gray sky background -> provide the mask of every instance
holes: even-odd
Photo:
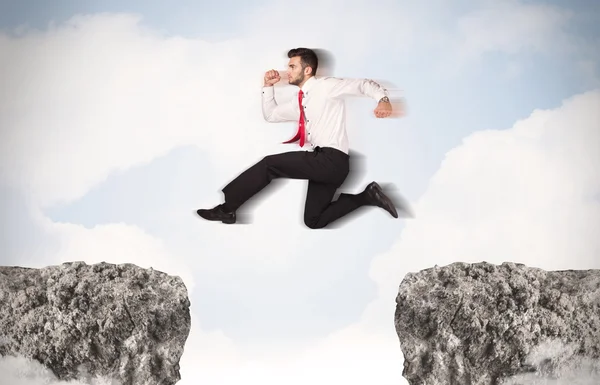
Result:
[[[600,141],[599,7],[595,2],[521,1],[420,1],[311,1],[293,5],[270,1],[247,3],[229,0],[215,3],[118,1],[0,2],[0,209],[3,213],[1,264],[40,267],[69,261],[133,263],[183,277],[191,295],[193,326],[181,364],[182,384],[203,383],[236,384],[242,380],[265,384],[348,383],[407,384],[401,376],[403,358],[393,326],[396,289],[406,273],[458,261],[518,262],[547,269],[599,269],[600,242],[594,231],[600,219],[599,145]],[[264,155],[298,148],[280,143],[294,134],[295,124],[270,124],[262,120],[260,90],[265,70],[286,68],[286,50],[300,46],[327,49],[335,58],[335,76],[377,79],[407,101],[407,116],[401,119],[375,119],[373,99],[348,99],[348,127],[352,150],[363,155],[359,177],[347,191],[360,191],[371,180],[392,184],[414,207],[416,218],[395,220],[382,210],[368,209],[334,229],[314,231],[301,224],[305,182],[295,181],[277,184],[252,207],[253,224],[230,226],[204,222],[194,216],[195,209],[221,203],[220,187]],[[295,88],[277,87],[278,101],[292,96]],[[17,376],[12,361],[2,360],[0,367]],[[26,379],[12,378],[13,384],[29,384]]]

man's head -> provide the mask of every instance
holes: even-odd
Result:
[[[289,83],[301,87],[310,77],[315,76],[318,66],[318,60],[317,56],[313,50],[306,48],[297,48],[289,50],[288,54],[288,58],[289,58],[287,74]]]

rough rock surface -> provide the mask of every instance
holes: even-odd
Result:
[[[37,269],[17,267],[0,267],[0,356],[22,356],[36,360],[48,368],[61,380],[87,380],[100,377],[125,385],[172,385],[180,379],[179,364],[191,326],[187,290],[181,279],[152,269],[145,269],[129,264],[118,265],[103,263],[93,265],[77,262]]]
[[[533,385],[538,384],[553,385],[600,384],[600,270],[572,271],[547,271],[512,263],[493,265],[485,262],[473,264],[456,263],[443,267],[436,267],[407,275],[400,285],[396,301],[395,325],[405,360],[403,375],[411,385],[476,385]]]

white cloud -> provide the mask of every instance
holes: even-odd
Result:
[[[0,373],[3,373],[0,377],[0,385],[38,385],[42,384],[47,385],[121,385],[118,381],[114,381],[110,379],[102,377],[93,378],[89,381],[74,380],[72,381],[61,381],[48,369],[37,361],[20,356],[15,357],[11,356],[0,357]]]
[[[218,353],[214,358],[199,356],[184,357],[184,361],[195,360],[194,370],[182,370],[182,385],[192,384],[202,380],[210,382],[215,381],[221,384],[230,385],[237,384],[241,381],[269,385],[275,385],[283,382],[290,385],[340,383],[355,384],[374,383],[386,385],[399,384],[401,370],[401,355],[398,343],[390,340],[385,333],[380,335],[365,332],[359,328],[355,327],[333,334],[327,339],[307,342],[301,346],[272,346],[265,344],[268,348],[247,350],[244,355],[223,356]],[[228,353],[235,352],[231,349]]]
[[[134,165],[148,162],[179,145],[195,144],[209,153],[216,164],[245,160],[243,154],[255,154],[285,135],[275,136],[264,128],[260,108],[260,86],[265,63],[264,52],[238,41],[208,43],[198,40],[161,36],[143,27],[137,17],[125,15],[76,16],[65,24],[41,33],[30,32],[18,37],[0,35],[2,101],[0,124],[3,128],[1,175],[19,186],[32,190],[42,206],[69,202],[80,197],[112,173],[122,171]]]

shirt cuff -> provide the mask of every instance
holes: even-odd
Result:
[[[384,91],[379,91],[381,92],[376,92],[375,95],[376,101],[380,101],[383,97],[387,96],[389,97],[388,93]]]
[[[274,94],[274,86],[263,86],[262,89],[262,94],[265,96],[273,96]]]

